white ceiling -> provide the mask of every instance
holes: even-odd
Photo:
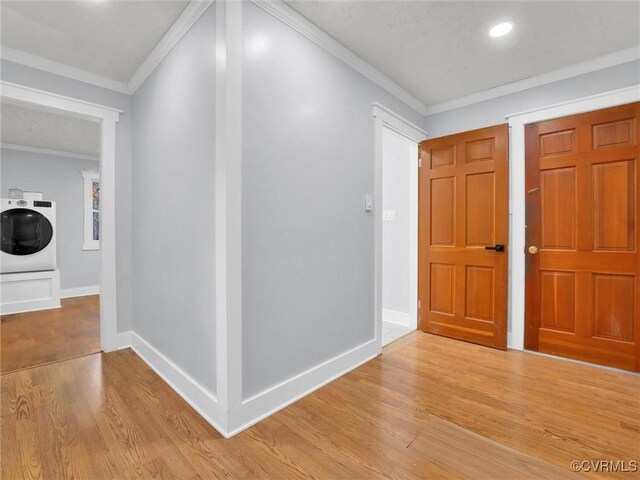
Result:
[[[17,145],[95,157],[99,157],[100,137],[99,125],[98,123],[45,110],[37,109],[1,101],[0,106],[0,139],[3,144]]]
[[[121,82],[127,82],[163,36],[176,20],[189,2],[185,1],[102,1],[96,0],[74,1],[1,1],[1,44],[5,46],[80,69]]]
[[[286,1],[290,6],[429,106],[589,60],[607,54],[640,45],[640,2],[592,1],[501,2],[473,1]],[[488,29],[502,21],[512,21],[515,26],[512,34],[496,39],[488,37]]]

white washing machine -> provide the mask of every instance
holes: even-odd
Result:
[[[56,270],[56,207],[55,202],[35,199],[0,199],[1,223],[0,230],[1,240],[0,273],[13,273]]]

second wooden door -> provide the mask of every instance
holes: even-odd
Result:
[[[640,127],[640,102],[528,125],[526,130],[527,206],[527,259],[525,348],[630,370],[640,370],[640,261],[638,235],[640,219],[638,192],[640,177],[638,166]]]

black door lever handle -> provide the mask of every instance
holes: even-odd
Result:
[[[497,252],[504,252],[505,250],[505,245],[501,244],[497,244],[494,246],[484,246],[485,250],[493,250]]]

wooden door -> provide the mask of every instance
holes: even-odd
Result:
[[[506,349],[507,321],[507,253],[508,231],[508,125],[504,124],[426,141],[420,143],[419,220],[419,328],[424,331],[501,349]]]
[[[640,128],[640,102],[534,124],[526,126],[526,213],[527,231],[525,348],[630,370],[640,370],[640,295],[638,241],[639,210],[638,205],[638,188],[640,177],[638,165]]]

